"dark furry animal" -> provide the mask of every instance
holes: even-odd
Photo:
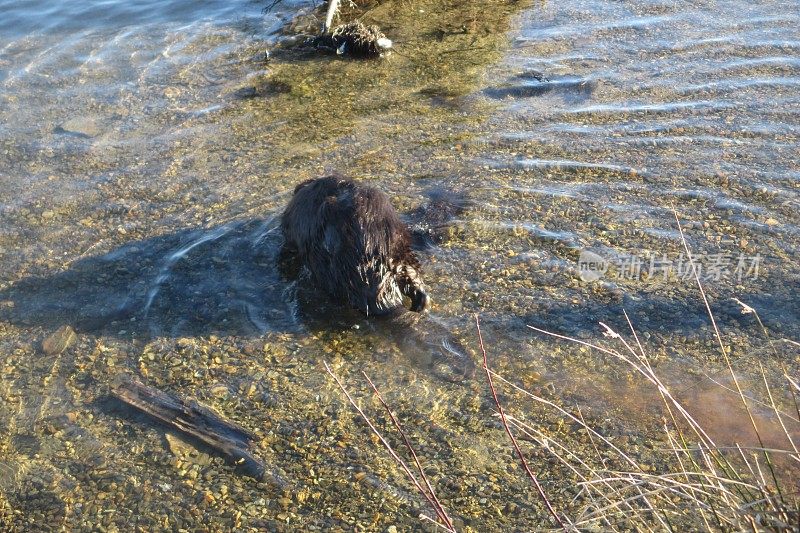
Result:
[[[387,195],[379,190],[339,176],[327,176],[306,181],[298,185],[282,217],[281,223],[286,248],[295,253],[302,264],[308,269],[315,284],[329,293],[334,299],[345,302],[369,315],[383,315],[403,307],[404,295],[411,300],[410,310],[421,312],[428,306],[429,300],[421,275],[420,265],[411,248],[411,236],[407,226],[400,220]]]

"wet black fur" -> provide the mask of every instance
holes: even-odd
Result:
[[[411,237],[408,227],[400,219],[386,194],[379,190],[339,176],[328,176],[305,181],[297,186],[281,220],[286,250],[294,254],[308,270],[314,282],[336,300],[345,302],[369,315],[382,315],[403,307],[403,296],[410,298],[412,311],[423,312],[428,304],[428,298],[421,274],[420,264],[411,248]]]

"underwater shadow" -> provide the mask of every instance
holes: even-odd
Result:
[[[271,218],[235,222],[208,229],[191,229],[126,244],[107,254],[77,260],[66,270],[49,276],[24,278],[0,293],[0,300],[13,302],[0,311],[0,320],[23,326],[39,326],[50,329],[69,324],[77,331],[123,338],[179,337],[214,334],[227,335],[260,335],[272,331],[296,331],[300,328],[294,303],[287,293],[292,287],[281,276],[276,265],[282,239],[276,219]]]
[[[550,93],[561,96],[568,103],[573,104],[584,103],[592,98],[597,82],[572,75],[561,75],[548,78],[536,71],[515,76],[509,83],[487,88],[483,91],[486,96],[497,100],[531,98],[539,97]]]
[[[67,269],[49,276],[25,278],[0,291],[0,300],[7,303],[0,308],[0,320],[24,327],[41,327],[49,331],[68,324],[78,332],[123,339],[149,340],[158,337],[174,338],[216,335],[225,336],[260,337],[269,333],[324,333],[351,331],[356,335],[383,338],[397,346],[407,359],[450,381],[458,381],[474,372],[474,363],[443,322],[436,317],[400,309],[386,316],[369,317],[330,300],[324,292],[313,285],[296,263],[283,255],[283,239],[278,216],[267,218],[233,222],[211,228],[191,229],[126,244],[106,254],[78,260]]]
[[[667,337],[680,336],[691,337],[701,334],[707,336],[713,335],[713,329],[704,303],[700,295],[682,295],[678,297],[643,292],[626,294],[614,299],[600,298],[577,303],[561,302],[546,305],[536,312],[520,317],[525,324],[556,333],[583,339],[591,339],[604,331],[600,321],[609,326],[619,334],[630,335],[630,328],[625,316],[626,312],[637,333],[660,334]],[[713,294],[709,294],[709,301],[714,318],[724,337],[730,331],[748,332],[756,338],[762,338],[763,333],[753,315],[743,312],[743,308],[734,298],[755,308],[770,334],[795,339],[800,338],[800,300],[790,296],[800,290],[800,285],[790,280],[772,280],[765,277],[763,290],[739,291],[732,289],[715,290]],[[776,286],[782,287],[782,294],[767,289]]]

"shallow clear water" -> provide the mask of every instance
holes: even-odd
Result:
[[[581,404],[593,421],[621,439],[655,438],[658,394],[631,376],[630,368],[591,351],[535,333],[526,324],[595,342],[604,342],[598,320],[626,332],[625,309],[658,367],[720,443],[752,442],[747,420],[709,377],[728,385],[699,292],[687,273],[673,206],[703,270],[704,284],[737,371],[754,391],[759,360],[771,379],[798,373],[798,349],[781,339],[800,339],[797,257],[800,99],[800,8],[796,2],[619,2],[591,0],[541,4],[486,0],[464,4],[424,1],[368,5],[364,20],[379,24],[397,46],[392,56],[376,62],[351,61],[297,50],[292,37],[320,26],[311,2],[171,2],[0,2],[0,353],[0,493],[17,528],[126,529],[133,521],[143,530],[197,527],[386,529],[418,527],[421,502],[351,411],[320,363],[326,359],[389,434],[359,371],[365,370],[400,416],[461,525],[479,530],[543,528],[540,504],[514,463],[481,376],[457,384],[438,378],[429,347],[443,339],[462,344],[478,362],[472,313],[480,313],[493,367],[507,378],[567,405]],[[435,246],[420,253],[434,301],[431,315],[403,327],[350,316],[283,276],[275,264],[280,240],[275,222],[295,183],[335,169],[386,189],[408,222],[425,224],[425,205],[442,193],[469,201]],[[255,433],[258,453],[286,486],[243,477],[208,450],[196,450],[108,397],[109,386],[119,374],[132,374],[161,389],[196,398]],[[75,343],[59,354],[46,353],[41,343],[64,324],[77,330]],[[503,398],[558,433],[559,419],[512,395]],[[768,410],[754,409],[770,447],[786,445]],[[769,350],[752,315],[743,315],[733,296],[756,308],[780,350]],[[607,269],[595,280],[580,268],[585,257],[600,259]],[[544,474],[547,489],[560,486],[557,476]]]

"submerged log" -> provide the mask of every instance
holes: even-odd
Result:
[[[188,435],[219,452],[240,468],[242,472],[257,479],[265,478],[265,465],[249,451],[255,437],[244,429],[224,419],[209,408],[201,405],[193,400],[184,400],[144,384],[128,376],[119,376],[112,385],[111,393],[114,397],[160,421],[168,426]]]

